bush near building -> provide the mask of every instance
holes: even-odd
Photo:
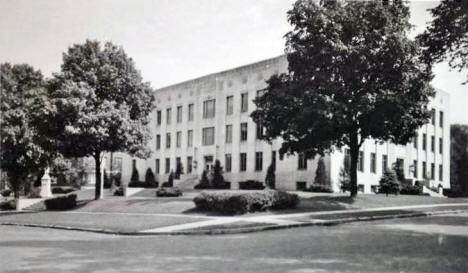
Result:
[[[8,189],[6,189],[2,191],[1,194],[3,197],[9,197],[11,195],[12,191]]]
[[[213,169],[211,174],[210,172],[210,178],[208,178],[208,174],[207,170],[204,170],[201,177],[199,184],[195,185],[194,189],[228,189],[232,188],[230,182],[225,181],[223,175],[223,168],[219,160],[216,160]]]
[[[182,196],[182,191],[177,187],[173,187],[167,188],[169,187],[165,187],[158,189],[156,192],[156,196],[159,197],[177,197]]]
[[[379,191],[381,193],[385,193],[388,197],[388,194],[393,194],[397,195],[399,193],[400,189],[400,185],[398,181],[395,173],[393,170],[387,169],[382,176],[382,177],[379,182],[380,186]]]
[[[265,185],[262,182],[253,180],[249,180],[245,181],[239,182],[239,189],[244,190],[260,190],[265,189]]]
[[[77,204],[76,202],[77,196],[76,194],[70,194],[70,195],[54,198],[45,200],[44,203],[46,207],[47,210],[69,210],[75,208]]]
[[[120,187],[116,189],[113,194],[115,196],[123,196],[124,194],[123,189],[124,188]]]
[[[72,188],[71,188],[53,187],[55,188],[52,188],[51,192],[54,194],[67,194],[72,192],[76,190]]]
[[[147,170],[145,176],[145,187],[148,188],[156,188],[158,187],[158,183],[155,178],[155,176],[151,168],[147,168]]]
[[[400,191],[400,194],[407,195],[421,195],[423,194],[423,190],[422,186],[416,185],[403,185]]]
[[[318,184],[315,183],[311,185],[310,184],[309,188],[308,188],[303,191],[312,192],[316,192],[329,193],[333,193],[333,191],[330,187],[326,185]]]
[[[230,215],[242,214],[250,212],[264,211],[268,209],[280,210],[281,209],[292,209],[296,207],[299,202],[299,197],[295,194],[291,194],[286,192],[273,190],[265,190],[267,191],[245,192],[203,192],[194,198],[193,200],[198,210],[216,212],[221,214]]]

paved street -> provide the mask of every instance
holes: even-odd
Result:
[[[0,226],[0,257],[2,257],[2,272],[200,272],[293,272],[297,273],[314,272],[465,272],[468,267],[468,214],[454,214],[450,215],[368,222],[360,222],[329,227],[308,227],[235,235],[205,236],[158,236],[130,237],[48,229]]]

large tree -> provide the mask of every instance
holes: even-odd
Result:
[[[15,199],[19,197],[19,193],[25,183],[29,180],[39,179],[42,175],[42,170],[48,163],[51,158],[51,154],[49,150],[44,149],[42,144],[45,140],[35,129],[32,125],[33,115],[33,108],[37,98],[44,94],[43,86],[44,82],[41,72],[26,64],[12,65],[8,63],[0,64],[0,136],[1,140],[0,161],[1,169],[6,172],[9,184],[15,195]]]
[[[460,71],[468,68],[468,1],[462,0],[442,0],[438,6],[430,10],[434,19],[430,23],[426,31],[418,36],[425,48],[424,60],[430,63],[439,62],[444,60],[448,60],[450,68]],[[468,83],[468,78],[464,83]]]
[[[95,161],[96,185],[96,199],[101,197],[101,173],[100,168],[103,155],[108,152],[124,151],[139,157],[144,157],[148,156],[146,145],[150,137],[148,125],[150,121],[150,114],[154,108],[154,95],[149,83],[143,81],[139,71],[135,67],[133,60],[129,58],[122,48],[107,42],[104,47],[97,41],[88,40],[83,44],[76,44],[69,48],[67,52],[63,54],[63,63],[61,67],[61,73],[57,74],[48,83],[48,98],[44,103],[41,115],[45,121],[42,125],[42,132],[48,135],[56,141],[57,148],[65,157],[93,157]]]
[[[462,125],[456,124],[451,126],[451,149],[450,153],[451,157],[450,164],[450,171],[451,189],[459,194],[466,195],[468,194],[468,125]]]
[[[400,1],[394,1],[389,4],[384,1],[324,1],[320,3],[310,0],[298,0],[288,14],[288,20],[294,29],[286,34],[286,52],[289,65],[287,73],[272,76],[267,82],[267,87],[263,93],[254,100],[258,108],[251,115],[255,122],[263,124],[266,129],[265,139],[270,141],[280,136],[283,140],[279,155],[298,153],[303,153],[308,159],[347,145],[350,149],[351,197],[357,196],[357,166],[359,149],[367,138],[405,144],[415,135],[415,131],[428,120],[429,114],[427,107],[430,97],[435,94],[428,84],[432,78],[431,67],[417,61],[421,53],[419,45],[406,36],[410,28],[408,7]]]

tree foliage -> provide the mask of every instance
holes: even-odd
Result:
[[[275,174],[276,168],[274,160],[269,166],[267,170],[267,172],[265,180],[265,184],[268,188],[273,189],[275,189],[276,179]]]
[[[314,182],[315,184],[327,186],[329,185],[328,180],[328,176],[327,176],[325,164],[323,158],[321,158],[318,160],[317,167]]]
[[[394,171],[392,170],[386,169],[388,170],[385,170],[379,182],[380,186],[380,192],[382,192],[386,194],[386,195],[391,194],[398,194],[400,189],[400,185],[397,179],[397,177]]]
[[[223,175],[223,168],[219,160],[216,160],[213,169],[213,173],[212,184],[214,188],[222,188],[225,183],[225,181]]]
[[[430,10],[434,19],[429,25],[426,31],[417,37],[425,47],[424,60],[430,63],[439,62],[444,60],[448,60],[449,66],[453,69],[460,71],[468,68],[468,1],[458,0],[442,0],[438,6]],[[464,84],[468,83],[468,74],[467,79]]]
[[[450,164],[450,185],[452,190],[456,192],[464,195],[468,194],[468,125],[462,125],[456,124],[451,126],[451,149],[450,153],[451,157]]]
[[[434,92],[429,86],[432,75],[430,66],[419,61],[421,50],[417,43],[409,39],[406,35],[410,27],[409,21],[409,8],[403,3],[397,0],[388,5],[378,1],[325,1],[321,4],[310,0],[298,0],[288,14],[288,19],[293,28],[286,36],[286,52],[289,65],[287,73],[272,76],[267,82],[267,89],[254,101],[258,109],[251,114],[256,123],[260,123],[266,128],[265,139],[270,141],[278,137],[284,139],[279,155],[298,153],[303,153],[309,158],[326,153],[346,145],[350,148],[351,196],[357,195],[357,165],[359,148],[367,138],[374,138],[381,141],[391,141],[398,144],[405,144],[415,135],[415,131],[429,119],[427,105]]]
[[[149,83],[143,81],[139,71],[135,67],[133,60],[127,56],[123,49],[108,42],[103,46],[97,41],[88,40],[83,44],[76,44],[70,47],[67,52],[63,54],[63,63],[61,67],[61,73],[55,74],[48,84],[48,97],[43,102],[42,108],[37,110],[41,112],[43,122],[40,127],[42,133],[54,139],[58,149],[65,157],[81,157],[92,156],[96,162],[96,198],[100,197],[100,170],[101,158],[104,152],[111,152],[124,151],[139,157],[148,157],[148,150],[145,145],[150,138],[148,125],[150,121],[149,115],[154,108],[154,95]]]

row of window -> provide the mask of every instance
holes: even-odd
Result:
[[[437,110],[433,109],[431,111],[431,124],[435,126],[436,126],[436,111]],[[443,111],[439,111],[439,127],[442,128],[443,128],[444,122],[444,115]]]
[[[429,178],[433,180],[435,179],[435,164],[433,163],[431,163],[430,168],[430,172],[428,176],[427,169],[427,164],[424,160],[422,163],[422,177],[425,179]],[[417,178],[418,177],[418,173],[419,165],[417,160],[414,160],[413,163],[413,174],[414,178]],[[440,182],[441,181],[443,180],[443,164],[439,164],[439,173],[438,171],[439,177],[438,176]]]
[[[203,102],[203,118],[206,119],[215,117],[216,107],[216,99],[211,99]],[[226,115],[232,115],[234,110],[233,104],[234,102],[234,98],[232,95],[226,97]],[[248,93],[241,93],[241,107],[240,112],[248,112]],[[188,118],[187,116],[188,121],[194,121],[194,103],[188,105]],[[183,118],[183,106],[177,106],[177,113],[176,117],[177,123],[181,123]],[[171,124],[172,120],[172,108],[166,108],[166,124]],[[156,119],[158,127],[162,122],[162,111],[158,110],[156,114],[157,115]]]
[[[422,138],[422,148],[425,152],[427,149],[427,137],[426,133],[423,133]],[[435,148],[436,144],[435,136],[431,136],[431,151],[434,152],[435,152]],[[440,137],[439,140],[439,153],[442,154],[443,152],[443,138]],[[413,140],[413,147],[417,149],[418,147],[418,136],[416,136]]]

